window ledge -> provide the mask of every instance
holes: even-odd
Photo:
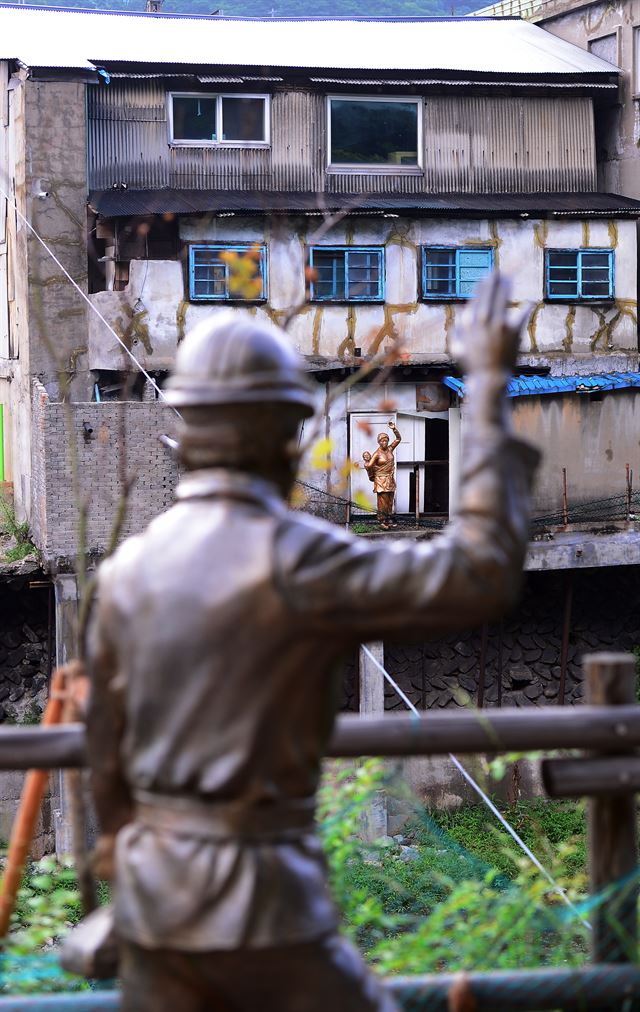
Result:
[[[316,305],[331,305],[335,306],[354,305],[383,305],[385,301],[384,297],[369,297],[371,298],[353,299],[324,299],[310,298],[309,303]]]
[[[190,304],[198,305],[203,304],[210,305],[233,306],[238,307],[256,305],[262,305],[266,304],[268,300],[266,297],[254,299],[224,298],[218,298],[196,297],[190,296],[188,300]]]
[[[169,148],[183,148],[232,149],[263,149],[268,150],[271,146],[269,141],[213,141],[200,140],[196,141],[169,141]]]
[[[575,305],[593,307],[613,307],[616,303],[616,297],[595,299],[585,298],[554,298],[544,297],[543,302],[547,305]]]
[[[329,165],[326,169],[327,175],[363,175],[367,176],[376,175],[397,175],[423,177],[425,172],[422,168],[414,166],[387,166],[365,165],[360,166],[348,165],[341,166]]]

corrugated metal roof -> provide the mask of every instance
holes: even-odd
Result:
[[[183,64],[207,66],[294,68],[413,71],[433,70],[494,75],[611,75],[611,65],[531,24],[517,19],[336,20],[286,19],[243,20],[230,18],[121,13],[4,5],[0,7],[0,59],[17,59],[28,67],[83,68],[114,63]]]
[[[360,77],[336,78],[311,76],[309,80],[313,83],[346,86],[381,86],[396,87],[400,86],[423,87],[438,85],[448,85],[452,83],[451,78],[428,78],[410,79],[390,78],[364,79]],[[503,87],[506,83],[511,87],[531,87],[531,82],[527,80],[510,80],[503,77],[498,80],[483,80],[483,86]],[[575,81],[569,82],[554,81],[540,82],[555,90],[560,89],[576,88]],[[589,88],[610,90],[618,87],[617,83],[612,81],[604,82],[589,82]],[[475,85],[477,81],[455,78],[455,85]]]
[[[508,396],[513,397],[532,395],[565,394],[572,393],[586,394],[623,389],[640,388],[640,372],[626,372],[589,375],[555,376],[541,375],[521,375],[513,378],[508,385]],[[451,376],[445,376],[442,382],[463,398],[465,391],[465,383],[463,379]]]
[[[313,213],[349,210],[355,213],[414,213],[510,216],[571,216],[640,217],[640,201],[616,195],[591,192],[582,193],[494,194],[436,194],[368,195],[349,193],[322,193],[189,189],[164,188],[155,190],[115,189],[93,191],[88,199],[92,208],[105,217],[170,213],[178,214],[221,213]]]

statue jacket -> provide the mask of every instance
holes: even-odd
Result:
[[[87,726],[94,795],[102,832],[117,833],[114,894],[117,931],[142,946],[193,951],[284,945],[315,939],[336,927],[336,913],[327,891],[324,863],[313,827],[313,808],[321,761],[337,708],[341,660],[362,641],[422,639],[496,619],[517,595],[527,538],[529,487],[537,453],[508,435],[495,420],[480,420],[468,428],[458,512],[445,532],[429,541],[366,540],[305,514],[289,511],[270,484],[246,474],[213,470],[187,473],[178,487],[176,504],[150,524],[145,532],[127,540],[99,570],[98,598],[89,635],[91,693]]]

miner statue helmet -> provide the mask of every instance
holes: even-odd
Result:
[[[167,401],[178,409],[196,406],[212,406],[266,403],[284,403],[296,405],[304,418],[314,413],[313,391],[304,371],[303,363],[283,331],[276,327],[258,323],[249,317],[230,312],[203,321],[190,331],[178,350],[175,369],[167,385]]]
[[[304,364],[284,332],[274,326],[257,322],[244,313],[232,311],[221,315],[216,314],[195,325],[178,349],[175,368],[166,386],[166,399],[180,414],[178,453],[185,468],[228,467],[268,473],[265,477],[275,477],[270,473],[281,464],[281,450],[290,445],[302,422],[314,413],[314,390],[304,370]]]

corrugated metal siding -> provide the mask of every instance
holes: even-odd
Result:
[[[325,100],[321,95],[305,92],[290,92],[276,93],[272,105],[272,161],[274,190],[317,191],[324,188],[324,169],[325,159],[323,141],[325,134]]]
[[[166,106],[166,92],[164,81],[137,81],[124,84],[114,82],[107,86],[92,86],[88,88],[88,159],[90,187],[95,179],[101,188],[107,188],[118,182],[125,182],[131,188],[157,188],[170,186],[169,147],[167,141]]]
[[[426,170],[427,189],[432,192],[500,192],[589,191],[596,189],[595,143],[592,103],[589,97],[554,98],[470,96],[440,96],[429,98],[425,104]]]
[[[277,92],[272,101],[272,143],[270,149],[169,147],[166,117],[166,86],[161,80],[119,82],[89,89],[89,189],[107,189],[117,182],[126,182],[130,188],[150,189],[170,186],[183,189],[262,190],[299,192],[368,193],[506,192],[593,191],[596,186],[595,146],[592,103],[589,97],[551,98],[468,95],[430,96],[424,100],[425,175],[326,173],[326,104],[323,95],[294,90]]]

